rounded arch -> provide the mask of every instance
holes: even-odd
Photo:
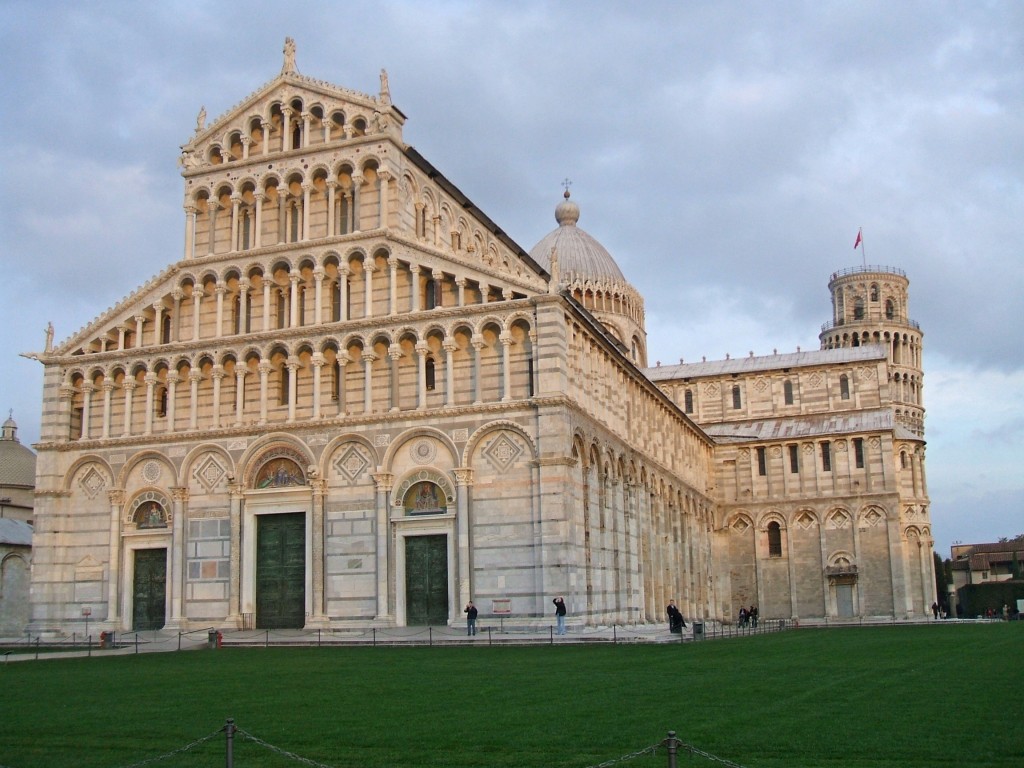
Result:
[[[170,460],[163,454],[155,450],[150,450],[141,451],[129,458],[122,468],[118,476],[117,481],[118,486],[123,488],[134,469],[143,462],[148,460],[152,460],[156,461],[169,470],[171,479],[166,485],[169,486],[175,486],[179,485],[178,470]]]
[[[263,436],[252,445],[248,447],[238,461],[237,466],[242,474],[242,486],[247,489],[253,489],[257,473],[267,462],[279,457],[284,458],[292,458],[305,476],[311,467],[315,469],[316,465],[315,457],[304,443],[287,433],[274,432]]]
[[[108,490],[112,487],[115,480],[115,475],[110,465],[107,460],[100,456],[95,454],[86,454],[75,460],[67,470],[62,481],[62,490],[67,491],[72,491],[71,483],[80,471],[88,466],[98,467],[97,471],[104,476]]]
[[[469,466],[469,460],[476,448],[488,434],[495,431],[504,430],[514,432],[525,441],[530,452],[530,460],[537,460],[537,448],[532,436],[525,431],[521,426],[511,420],[495,420],[487,423],[478,428],[470,435],[462,454],[462,466]],[[578,436],[574,436],[573,444],[576,445]]]
[[[448,435],[435,427],[421,426],[402,432],[397,439],[391,441],[383,457],[382,465],[387,468],[393,466],[398,451],[416,437],[431,437],[443,444],[448,451],[453,464],[457,463],[460,459],[458,448]]]

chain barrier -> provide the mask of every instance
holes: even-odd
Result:
[[[162,755],[121,767],[124,768],[136,768],[161,761],[176,755],[184,753],[208,741],[217,737],[223,733],[226,728],[222,727],[211,734],[196,740],[184,746]]]
[[[683,742],[679,742],[679,748],[684,749],[693,754],[698,755],[712,761],[717,762],[730,768],[745,768],[736,763],[704,751]]]
[[[632,753],[591,766],[587,766],[587,768],[609,768],[614,765],[635,759],[647,754],[656,755],[659,748],[663,746],[664,741],[647,747]]]
[[[240,728],[235,727],[235,733],[252,742],[268,750],[291,760],[319,768],[335,768],[332,766],[318,762],[300,756],[277,747],[266,742]]]

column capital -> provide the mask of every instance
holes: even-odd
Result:
[[[433,268],[431,271],[431,276],[435,281],[439,281],[443,280],[444,272],[441,268]]]
[[[191,203],[190,203],[183,206],[184,212],[188,214],[197,214],[198,210],[197,206]]]
[[[311,363],[314,367],[319,368],[323,366],[327,362],[322,353],[317,352],[312,355],[311,359]]]
[[[415,350],[420,356],[424,356],[429,354],[430,350],[428,344],[422,340],[417,342],[415,346]]]
[[[211,374],[211,378],[219,380],[224,378],[226,376],[226,372],[221,364],[217,364],[212,367]]]
[[[396,255],[390,255],[387,261],[388,265],[393,269],[397,269],[400,260]]]
[[[228,293],[228,288],[227,284],[221,281],[218,281],[215,286],[214,292],[217,294],[223,295]]]
[[[317,266],[313,271],[313,276],[316,281],[321,281],[326,277],[326,273],[323,267]]]
[[[267,360],[262,360],[258,363],[257,368],[260,373],[269,373],[273,370],[273,366],[271,362]]]
[[[302,281],[302,275],[294,272],[289,274],[289,282],[293,285],[295,285]]]
[[[111,381],[104,381],[102,385],[103,392],[111,392],[117,388],[116,382]]]
[[[196,383],[200,381],[204,378],[202,373],[199,371],[191,370],[188,376],[190,383]]]
[[[365,363],[370,364],[378,359],[378,355],[371,351],[364,351],[361,356],[361,360]]]
[[[364,263],[363,268],[364,272],[371,274],[377,270],[376,264],[370,263]]]
[[[442,348],[448,353],[453,353],[458,350],[458,344],[454,339],[448,338],[442,342]]]
[[[153,372],[149,372],[144,376],[144,380],[147,385],[153,385],[159,381],[157,374]]]
[[[404,354],[399,346],[394,345],[388,349],[388,356],[391,360],[396,361],[402,358]]]
[[[296,371],[302,367],[302,363],[297,361],[289,361],[285,364],[290,371]]]
[[[467,487],[472,485],[474,472],[473,468],[464,467],[460,468],[455,468],[453,471],[455,475],[458,487]]]
[[[171,494],[172,500],[183,504],[189,500],[189,491],[188,487],[180,486],[173,486],[169,488]]]
[[[113,506],[120,506],[124,504],[126,495],[124,489],[110,489],[107,493],[109,503]]]
[[[250,290],[252,286],[248,278],[242,278],[239,282],[239,291],[242,293],[246,293]]]
[[[393,473],[383,472],[373,473],[371,475],[375,483],[378,492],[384,492],[389,491],[393,488],[394,477]]]
[[[394,176],[390,169],[386,168],[379,168],[377,174],[379,178],[386,182],[393,178]]]
[[[176,303],[180,303],[185,296],[184,291],[180,288],[176,288],[171,293],[172,297]]]
[[[122,388],[127,391],[131,391],[135,390],[138,386],[138,382],[133,379],[127,379],[122,383]]]

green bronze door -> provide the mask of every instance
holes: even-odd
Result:
[[[407,625],[447,625],[449,612],[448,591],[447,535],[430,535],[405,538],[406,590]]]
[[[256,596],[256,627],[269,629],[302,628],[305,622],[305,513],[257,515]]]
[[[133,603],[133,631],[160,630],[165,623],[166,587],[166,571],[167,549],[162,548],[134,550]]]

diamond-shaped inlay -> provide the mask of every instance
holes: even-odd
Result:
[[[482,452],[492,465],[501,472],[507,470],[523,452],[523,447],[504,433],[499,435],[486,446]]]
[[[370,462],[359,447],[351,444],[334,463],[334,466],[337,471],[351,482],[353,482],[370,466]]]
[[[767,389],[768,385],[767,381],[763,378],[759,378],[755,384],[755,390],[760,393],[763,393]]]
[[[835,529],[843,529],[847,527],[850,519],[848,514],[842,511],[835,511],[828,519],[828,528]]]
[[[739,518],[732,524],[732,530],[738,533],[743,533],[749,529],[750,525],[745,518]]]
[[[820,374],[816,372],[810,376],[809,380],[810,386],[816,387],[821,384],[822,378]]]
[[[882,518],[882,516],[876,509],[871,509],[861,517],[863,527],[873,527],[877,525]]]
[[[226,476],[226,470],[213,454],[207,454],[194,471],[192,476],[209,492]]]
[[[813,526],[815,521],[814,517],[809,512],[804,512],[796,518],[796,522],[799,527],[805,530]]]
[[[102,475],[93,467],[89,467],[85,474],[80,478],[79,484],[82,489],[89,498],[93,498],[105,488],[105,481]]]

